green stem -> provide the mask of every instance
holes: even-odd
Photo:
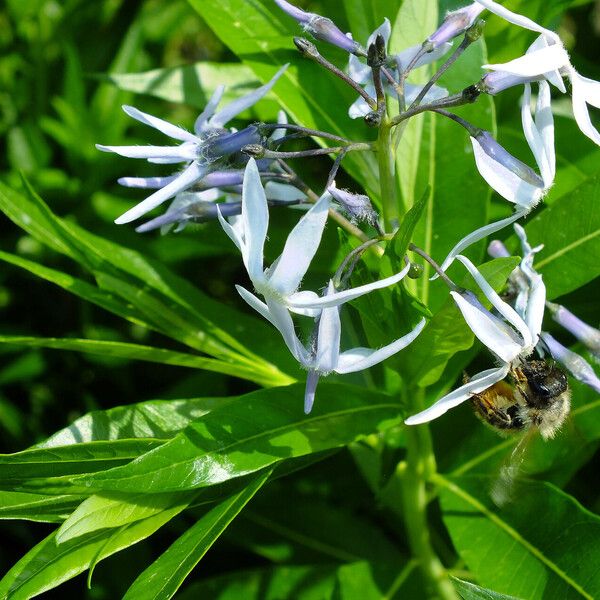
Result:
[[[394,146],[392,142],[392,128],[390,120],[384,116],[379,129],[379,134],[377,142],[377,156],[378,156],[381,199],[383,211],[384,225],[386,232],[391,232],[398,228],[401,220],[400,208],[397,190],[395,174],[395,155]]]
[[[419,563],[422,572],[432,589],[432,595],[443,600],[457,600],[458,597],[444,567],[432,547],[427,519],[427,508],[428,500],[426,486],[426,481],[435,474],[436,466],[431,437],[428,425],[421,425],[406,428],[407,448],[406,462],[403,463],[402,482],[405,524],[409,542],[413,555]],[[422,407],[424,396],[424,389],[413,390],[415,402],[412,408],[418,410]]]

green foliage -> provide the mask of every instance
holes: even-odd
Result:
[[[219,85],[225,84],[224,105],[266,82],[283,63],[291,64],[269,96],[234,122],[274,121],[281,107],[292,122],[358,141],[375,140],[376,131],[345,114],[357,94],[337,78],[297,52],[291,37],[307,34],[271,0],[143,0],[132,4],[9,0],[0,12],[0,130],[6,150],[0,159],[0,209],[5,216],[0,237],[0,453],[1,598],[26,599],[60,588],[61,595],[82,598],[171,598],[348,600],[440,597],[432,582],[446,580],[454,597],[469,600],[600,598],[598,450],[600,446],[600,401],[595,391],[572,380],[572,415],[553,441],[531,435],[507,504],[496,507],[489,493],[503,469],[515,464],[517,437],[502,438],[480,424],[466,402],[432,424],[432,440],[423,428],[409,430],[401,423],[419,403],[432,404],[462,377],[492,366],[493,358],[475,341],[442,280],[430,281],[433,269],[407,248],[412,241],[439,261],[462,236],[511,210],[478,175],[468,135],[457,124],[430,111],[401,125],[394,159],[403,219],[398,230],[364,253],[351,278],[352,286],[393,274],[404,266],[405,255],[425,268],[422,277],[363,297],[342,310],[343,347],[379,347],[408,332],[423,315],[428,323],[412,345],[377,368],[320,382],[313,412],[302,413],[305,374],[289,355],[278,333],[234,296],[234,283],[246,284],[238,253],[214,223],[197,224],[170,236],[137,235],[111,221],[138,200],[139,192],[112,187],[112,180],[127,173],[144,176],[172,173],[170,165],[132,165],[97,152],[94,143],[146,144],[158,139],[118,109],[125,102],[191,130],[195,119]],[[535,258],[551,299],[563,303],[595,327],[600,321],[596,290],[600,272],[599,149],[578,131],[567,99],[556,94],[557,183],[524,223],[531,245],[545,244]],[[392,26],[391,52],[422,43],[446,12],[466,4],[457,0],[298,0],[298,6],[326,15],[361,43],[388,17]],[[509,0],[505,5],[561,32],[574,64],[594,80],[600,78],[589,0]],[[484,34],[437,83],[455,94],[482,78],[481,64],[509,61],[529,47],[535,35],[488,14]],[[532,158],[523,137],[516,89],[455,109],[460,116],[495,135],[510,152],[529,164]],[[365,191],[379,210],[383,203],[377,159],[371,152],[350,152],[336,178],[340,186]],[[306,286],[319,288],[358,242],[330,224]],[[498,232],[515,256],[485,262],[482,242],[466,251],[495,290],[502,292],[521,251],[515,235]],[[326,157],[290,163],[318,194],[332,162]],[[281,243],[300,212],[273,210],[268,255]],[[349,57],[338,48],[316,41],[324,57],[343,69]],[[448,272],[456,284],[478,291],[458,262]],[[431,575],[421,544],[429,544],[442,566],[437,576]],[[409,83],[425,83],[440,62],[411,73]],[[547,318],[543,325],[568,346],[573,342]],[[414,540],[414,515],[428,517]],[[598,370],[592,356],[579,344],[574,347]],[[388,97],[390,114],[398,108],[395,98]],[[299,338],[309,340],[309,320]]]

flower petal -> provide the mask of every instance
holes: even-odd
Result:
[[[520,57],[506,63],[490,64],[483,65],[483,68],[495,71],[500,71],[519,76],[526,77],[533,77],[543,75],[548,72],[557,70],[563,67],[570,65],[569,56],[562,44],[554,44],[526,54]]]
[[[452,290],[451,294],[469,327],[475,335],[484,345],[504,362],[509,363],[520,354],[522,347],[516,335],[505,322],[497,318],[480,303],[474,295],[464,296]]]
[[[441,265],[441,270],[446,271],[460,253],[473,244],[493,233],[497,232],[527,214],[530,211],[526,209],[518,209],[514,214],[509,217],[484,226],[472,232],[460,240],[449,253]],[[434,280],[438,278],[437,274],[430,278]]]
[[[244,300],[250,306],[255,310],[264,318],[276,327],[276,322],[272,319],[268,306],[263,302],[256,296],[240,285],[235,286],[239,294]]]
[[[178,193],[188,188],[205,175],[209,167],[206,165],[201,165],[194,160],[174,181],[157,191],[115,220],[115,224],[122,224],[130,222],[142,216],[167,200],[173,197]]]
[[[150,177],[146,178],[140,177],[123,177],[118,179],[119,184],[125,187],[148,189],[159,189],[177,179],[178,175],[171,175],[173,176],[161,177]]]
[[[224,231],[227,235],[233,242],[241,253],[243,257],[246,255],[246,251],[245,242],[243,235],[243,228],[240,232],[240,228],[236,228],[231,225],[223,216],[221,212],[221,207],[217,204],[217,213],[218,219]]]
[[[385,360],[408,346],[421,333],[427,321],[423,318],[410,333],[379,349],[357,348],[343,352],[339,357],[338,365],[335,369],[336,372],[342,374],[363,370],[371,367]]]
[[[271,321],[280,332],[288,348],[296,360],[300,362],[303,366],[310,367],[312,362],[309,354],[296,335],[294,324],[291,315],[285,306],[275,299],[267,296],[265,299],[271,317]]]
[[[272,88],[287,68],[289,64],[286,64],[279,69],[269,82],[253,91],[232,102],[214,114],[208,121],[208,126],[217,128],[222,127],[239,114],[252,106],[265,96]]]
[[[405,425],[416,425],[428,422],[442,415],[452,408],[471,398],[473,394],[479,393],[505,378],[509,370],[509,365],[504,365],[499,368],[486,370],[478,374],[467,383],[446,395],[431,406],[417,414],[412,416],[405,420]]]
[[[540,133],[544,147],[549,170],[547,175],[550,182],[554,181],[556,170],[555,141],[554,130],[554,120],[551,105],[551,97],[550,88],[547,82],[541,81],[538,85],[538,94],[535,113],[535,123],[537,128]],[[543,169],[541,174],[547,188],[552,184],[547,183]]]
[[[572,85],[572,101],[574,117],[581,131],[595,143],[600,146],[600,134],[592,123],[587,105],[589,85],[586,82],[574,69],[571,69],[569,75]],[[590,97],[597,103],[599,98]]]
[[[208,121],[214,114],[216,109],[222,98],[225,89],[225,85],[218,85],[204,109],[197,118],[194,125],[194,132],[199,135],[200,133],[209,128]]]
[[[367,115],[371,110],[368,104],[363,97],[359,96],[352,105],[351,104],[348,110],[348,116],[353,119],[361,118]]]
[[[469,259],[461,255],[456,258],[465,266],[476,282],[486,297],[503,317],[521,334],[523,341],[523,347],[528,348],[532,346],[532,337],[527,325],[514,309],[501,299]]]
[[[381,25],[374,30],[370,35],[367,41],[367,48],[371,45],[375,43],[377,36],[380,35],[384,38],[385,46],[387,46],[391,35],[391,24],[388,18],[386,17]]]
[[[304,400],[304,410],[305,414],[309,414],[311,412],[314,402],[315,398],[316,390],[320,376],[319,372],[312,369],[309,369],[307,376]]]
[[[340,346],[341,332],[341,322],[338,307],[324,309],[321,313],[319,320],[318,328],[316,352],[314,368],[323,373],[328,373],[336,369],[338,363]],[[334,293],[333,282],[330,280],[327,295]]]
[[[475,138],[471,137],[477,169],[489,185],[498,193],[507,200],[520,206],[526,207],[530,209],[534,207],[543,195],[543,191],[541,187],[535,186],[525,181],[513,172],[487,154]]]
[[[250,278],[255,283],[264,279],[263,263],[264,246],[268,228],[269,216],[267,202],[257,166],[254,159],[250,158],[246,167],[243,184],[242,201],[242,220],[245,244],[244,245],[246,251],[243,255],[244,263]]]
[[[166,159],[173,163],[194,160],[198,156],[197,148],[197,144],[189,144],[185,143],[178,146],[155,146],[151,145],[141,146],[111,146],[96,144],[96,149],[106,152],[113,152],[121,156],[131,158],[158,159]]]
[[[329,193],[325,193],[319,200],[299,221],[288,236],[282,253],[275,268],[270,270],[268,277],[270,284],[282,294],[287,295],[293,293],[298,287],[316,253],[321,240],[327,217],[331,197]]]
[[[324,296],[312,300],[298,294],[293,294],[288,298],[287,302],[291,309],[298,308],[327,308],[337,306],[352,300],[377,289],[381,289],[397,283],[407,274],[410,268],[410,263],[401,271],[393,276],[354,288]]]
[[[174,125],[166,121],[143,112],[132,106],[124,105],[122,108],[126,114],[135,119],[160,131],[169,137],[183,141],[187,141],[195,143],[199,143],[200,141],[198,137],[182,128]]]

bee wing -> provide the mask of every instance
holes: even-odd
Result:
[[[514,447],[510,455],[504,462],[500,469],[500,473],[492,485],[490,491],[490,495],[495,504],[500,508],[513,501],[517,479],[522,472],[524,463],[530,446],[538,432],[536,428],[531,428],[525,432]]]

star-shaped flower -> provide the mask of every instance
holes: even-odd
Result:
[[[196,120],[193,133],[130,106],[124,106],[123,110],[131,117],[158,130],[181,143],[175,146],[114,146],[96,145],[99,150],[116,153],[122,156],[133,158],[142,158],[154,163],[168,164],[185,163],[184,170],[176,175],[166,177],[138,178],[124,178],[119,181],[124,185],[158,190],[115,220],[119,225],[135,220],[181,192],[190,188],[203,180],[209,173],[218,170],[245,145],[260,142],[261,137],[256,126],[250,126],[240,131],[229,131],[224,128],[227,123],[240,113],[253,105],[266,95],[286,69],[285,64],[269,82],[217,111],[217,107],[224,92],[224,86],[219,86],[203,111]]]

